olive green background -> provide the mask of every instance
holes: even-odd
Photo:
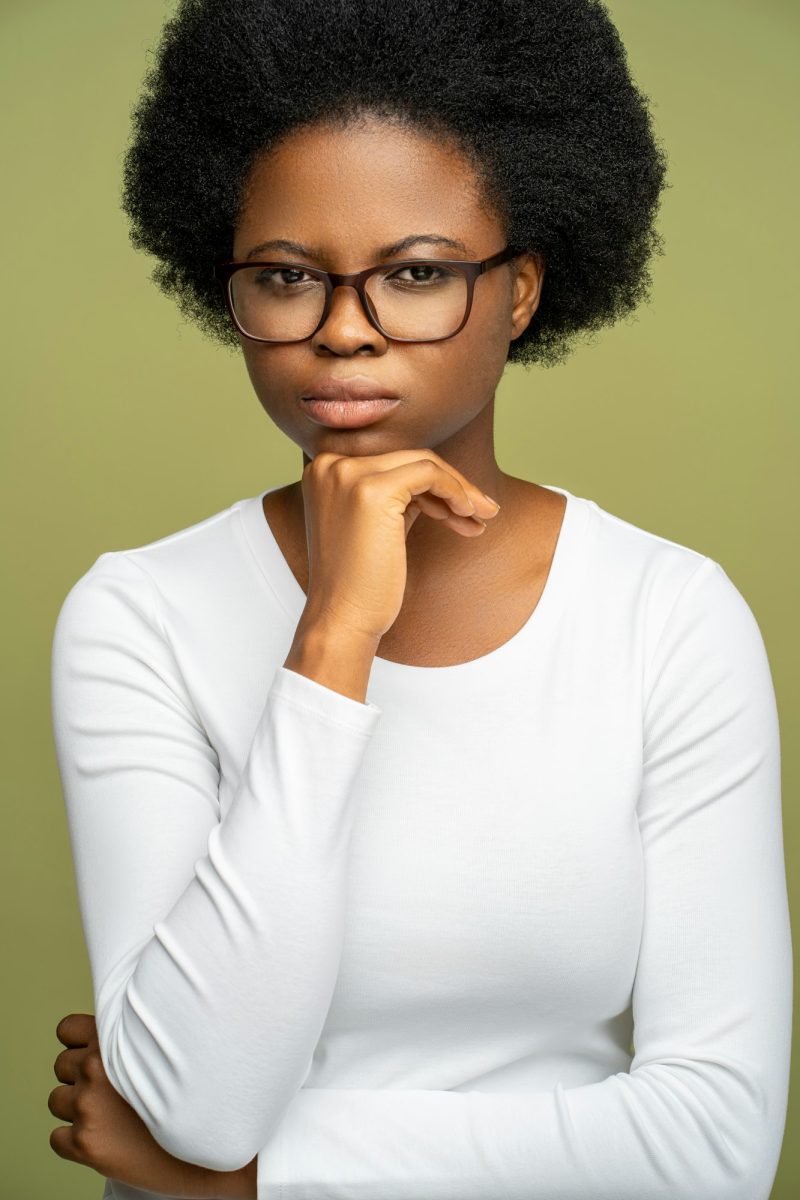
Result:
[[[164,19],[175,7],[169,0],[8,0],[0,5],[4,361],[2,417],[4,703],[3,871],[2,1122],[11,1152],[0,1182],[1,1200],[100,1200],[102,1177],[53,1153],[48,1141],[58,1121],[48,1110],[60,1017],[94,1009],[50,726],[49,677],[52,630],[67,590],[102,551],[139,545],[187,526],[265,487],[300,477],[301,453],[264,416],[240,358],[203,340],[148,279],[154,261],[132,250],[118,201],[130,111]],[[553,369],[508,367],[497,393],[498,460],[508,472],[568,488],[631,522],[719,560],[750,604],[766,641],[781,716],[785,844],[791,902],[797,912],[798,812],[798,402],[797,75],[800,11],[792,0],[617,0],[609,5],[671,161],[659,222],[667,253],[654,261],[652,302]],[[774,1200],[799,1195],[797,1087],[793,1088]]]

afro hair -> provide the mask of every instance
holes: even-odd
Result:
[[[654,136],[647,101],[631,78],[621,38],[601,0],[235,0],[180,0],[166,23],[132,113],[132,131],[123,166],[122,206],[130,221],[131,243],[159,259],[151,278],[207,336],[226,346],[240,346],[213,271],[214,262],[232,258],[233,237],[254,160],[294,129],[317,122],[343,124],[367,114],[397,120],[430,137],[445,138],[467,155],[488,203],[501,220],[510,246],[541,255],[547,267],[539,305],[525,332],[509,343],[508,362],[549,366],[564,360],[575,340],[630,313],[650,296],[649,258],[664,247],[654,223],[667,168],[666,156]]]

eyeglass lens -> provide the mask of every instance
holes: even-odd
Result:
[[[407,339],[433,339],[446,337],[455,332],[465,316],[468,292],[466,277],[456,269],[421,260],[399,268],[390,265],[372,274],[366,281],[366,292],[379,322],[387,335]],[[326,297],[325,282],[298,267],[274,264],[239,269],[231,277],[231,300],[237,320],[244,331],[254,337],[279,341],[299,340],[310,336],[319,324]]]

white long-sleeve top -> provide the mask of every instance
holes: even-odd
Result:
[[[788,1105],[792,960],[781,820],[779,724],[767,653],[753,612],[717,561],[612,515],[588,499],[549,484],[568,501],[545,591],[527,622],[499,649],[460,665],[426,668],[375,658],[364,704],[283,667],[306,599],[264,517],[261,492],[181,531],[137,548],[104,552],[66,594],[55,626],[52,657],[52,723],[93,985],[100,1049],[109,1080],[171,1155],[228,1172],[258,1156],[258,1200],[767,1200],[777,1167]],[[133,1200],[151,1194],[108,1180],[103,1197]]]

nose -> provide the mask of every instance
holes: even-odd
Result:
[[[386,340],[370,320],[354,285],[334,284],[330,307],[324,323],[317,331],[312,340],[315,349],[325,346],[337,353],[347,353],[368,344],[377,348],[385,348]]]

